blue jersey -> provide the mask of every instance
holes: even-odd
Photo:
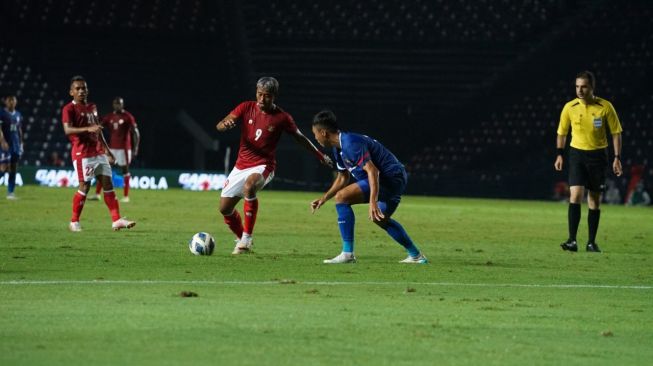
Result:
[[[20,136],[20,132],[22,125],[22,114],[18,111],[10,112],[3,108],[0,112],[0,122],[2,126],[2,132],[6,140],[10,146],[10,151],[14,153],[19,153],[21,141]]]
[[[341,149],[334,148],[333,151],[338,170],[342,171],[348,170],[356,180],[366,180],[368,177],[363,167],[368,161],[372,161],[379,171],[380,180],[383,181],[399,175],[403,175],[405,171],[404,167],[394,155],[384,146],[380,142],[365,135],[341,132],[339,137]]]

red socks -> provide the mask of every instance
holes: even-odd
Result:
[[[258,207],[258,201],[256,197],[249,199],[245,197],[244,208],[244,215],[245,213],[244,225],[239,213],[235,208],[230,215],[223,215],[224,221],[239,240],[245,233],[251,235],[253,231],[257,215]]]
[[[109,209],[113,221],[120,219],[119,206],[119,204],[116,198],[115,193],[112,189],[111,191],[105,191],[104,194],[104,199],[105,203]]]
[[[242,236],[243,232],[243,227],[241,217],[237,210],[236,209],[229,215],[223,215],[224,221],[239,240]]]
[[[128,173],[124,175],[124,188],[123,186],[124,192],[124,197],[128,197],[130,185],[130,173]]]
[[[244,232],[251,235],[253,231],[256,220],[258,208],[258,200],[255,196],[254,198],[245,198],[244,207],[243,206],[245,216],[244,223]]]
[[[82,211],[83,209],[86,198],[86,194],[80,191],[77,191],[74,196],[73,198],[72,215],[71,222],[78,222]]]

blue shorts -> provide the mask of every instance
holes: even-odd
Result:
[[[379,207],[384,214],[388,217],[394,213],[398,206],[401,200],[401,196],[405,191],[407,183],[407,174],[405,170],[394,176],[387,178],[383,177],[380,179],[379,196]],[[369,182],[366,178],[365,180],[360,180],[356,182],[364,193],[366,202],[369,202],[370,192]]]
[[[4,150],[0,148],[0,164],[8,164],[11,162],[16,162],[20,159],[20,154],[17,152],[13,151],[11,147],[10,146],[9,150]]]

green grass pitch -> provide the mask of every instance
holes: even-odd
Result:
[[[132,231],[112,232],[107,207],[101,202],[87,202],[82,218],[83,233],[71,233],[67,230],[73,190],[21,186],[18,201],[0,201],[0,365],[518,365],[649,365],[653,357],[653,215],[650,208],[603,206],[598,241],[604,253],[564,253],[558,246],[566,237],[566,205],[552,202],[405,197],[394,217],[401,222],[432,263],[425,265],[401,265],[406,252],[366,218],[367,206],[357,205],[356,252],[359,262],[351,265],[324,265],[321,261],[341,251],[333,201],[311,216],[308,203],[320,193],[260,191],[260,209],[255,235],[255,254],[232,257],[233,239],[217,211],[218,192],[133,191],[131,204],[121,204],[122,214],[139,222]],[[186,244],[196,231],[208,231],[216,238],[217,248],[213,256],[201,257],[191,255]],[[584,205],[579,242],[586,241],[586,209]],[[180,297],[182,291],[196,292],[198,297]]]

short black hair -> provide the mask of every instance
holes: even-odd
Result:
[[[71,86],[74,82],[79,81],[86,82],[85,78],[83,76],[79,75],[76,75],[72,77],[70,81],[70,84]]]
[[[331,110],[322,110],[315,115],[313,119],[312,126],[318,126],[324,128],[330,132],[337,132],[339,129],[336,116]]]
[[[595,89],[596,84],[596,80],[595,76],[591,71],[585,70],[580,72],[576,75],[576,79],[584,79],[588,80],[589,83],[593,90],[594,89]]]

